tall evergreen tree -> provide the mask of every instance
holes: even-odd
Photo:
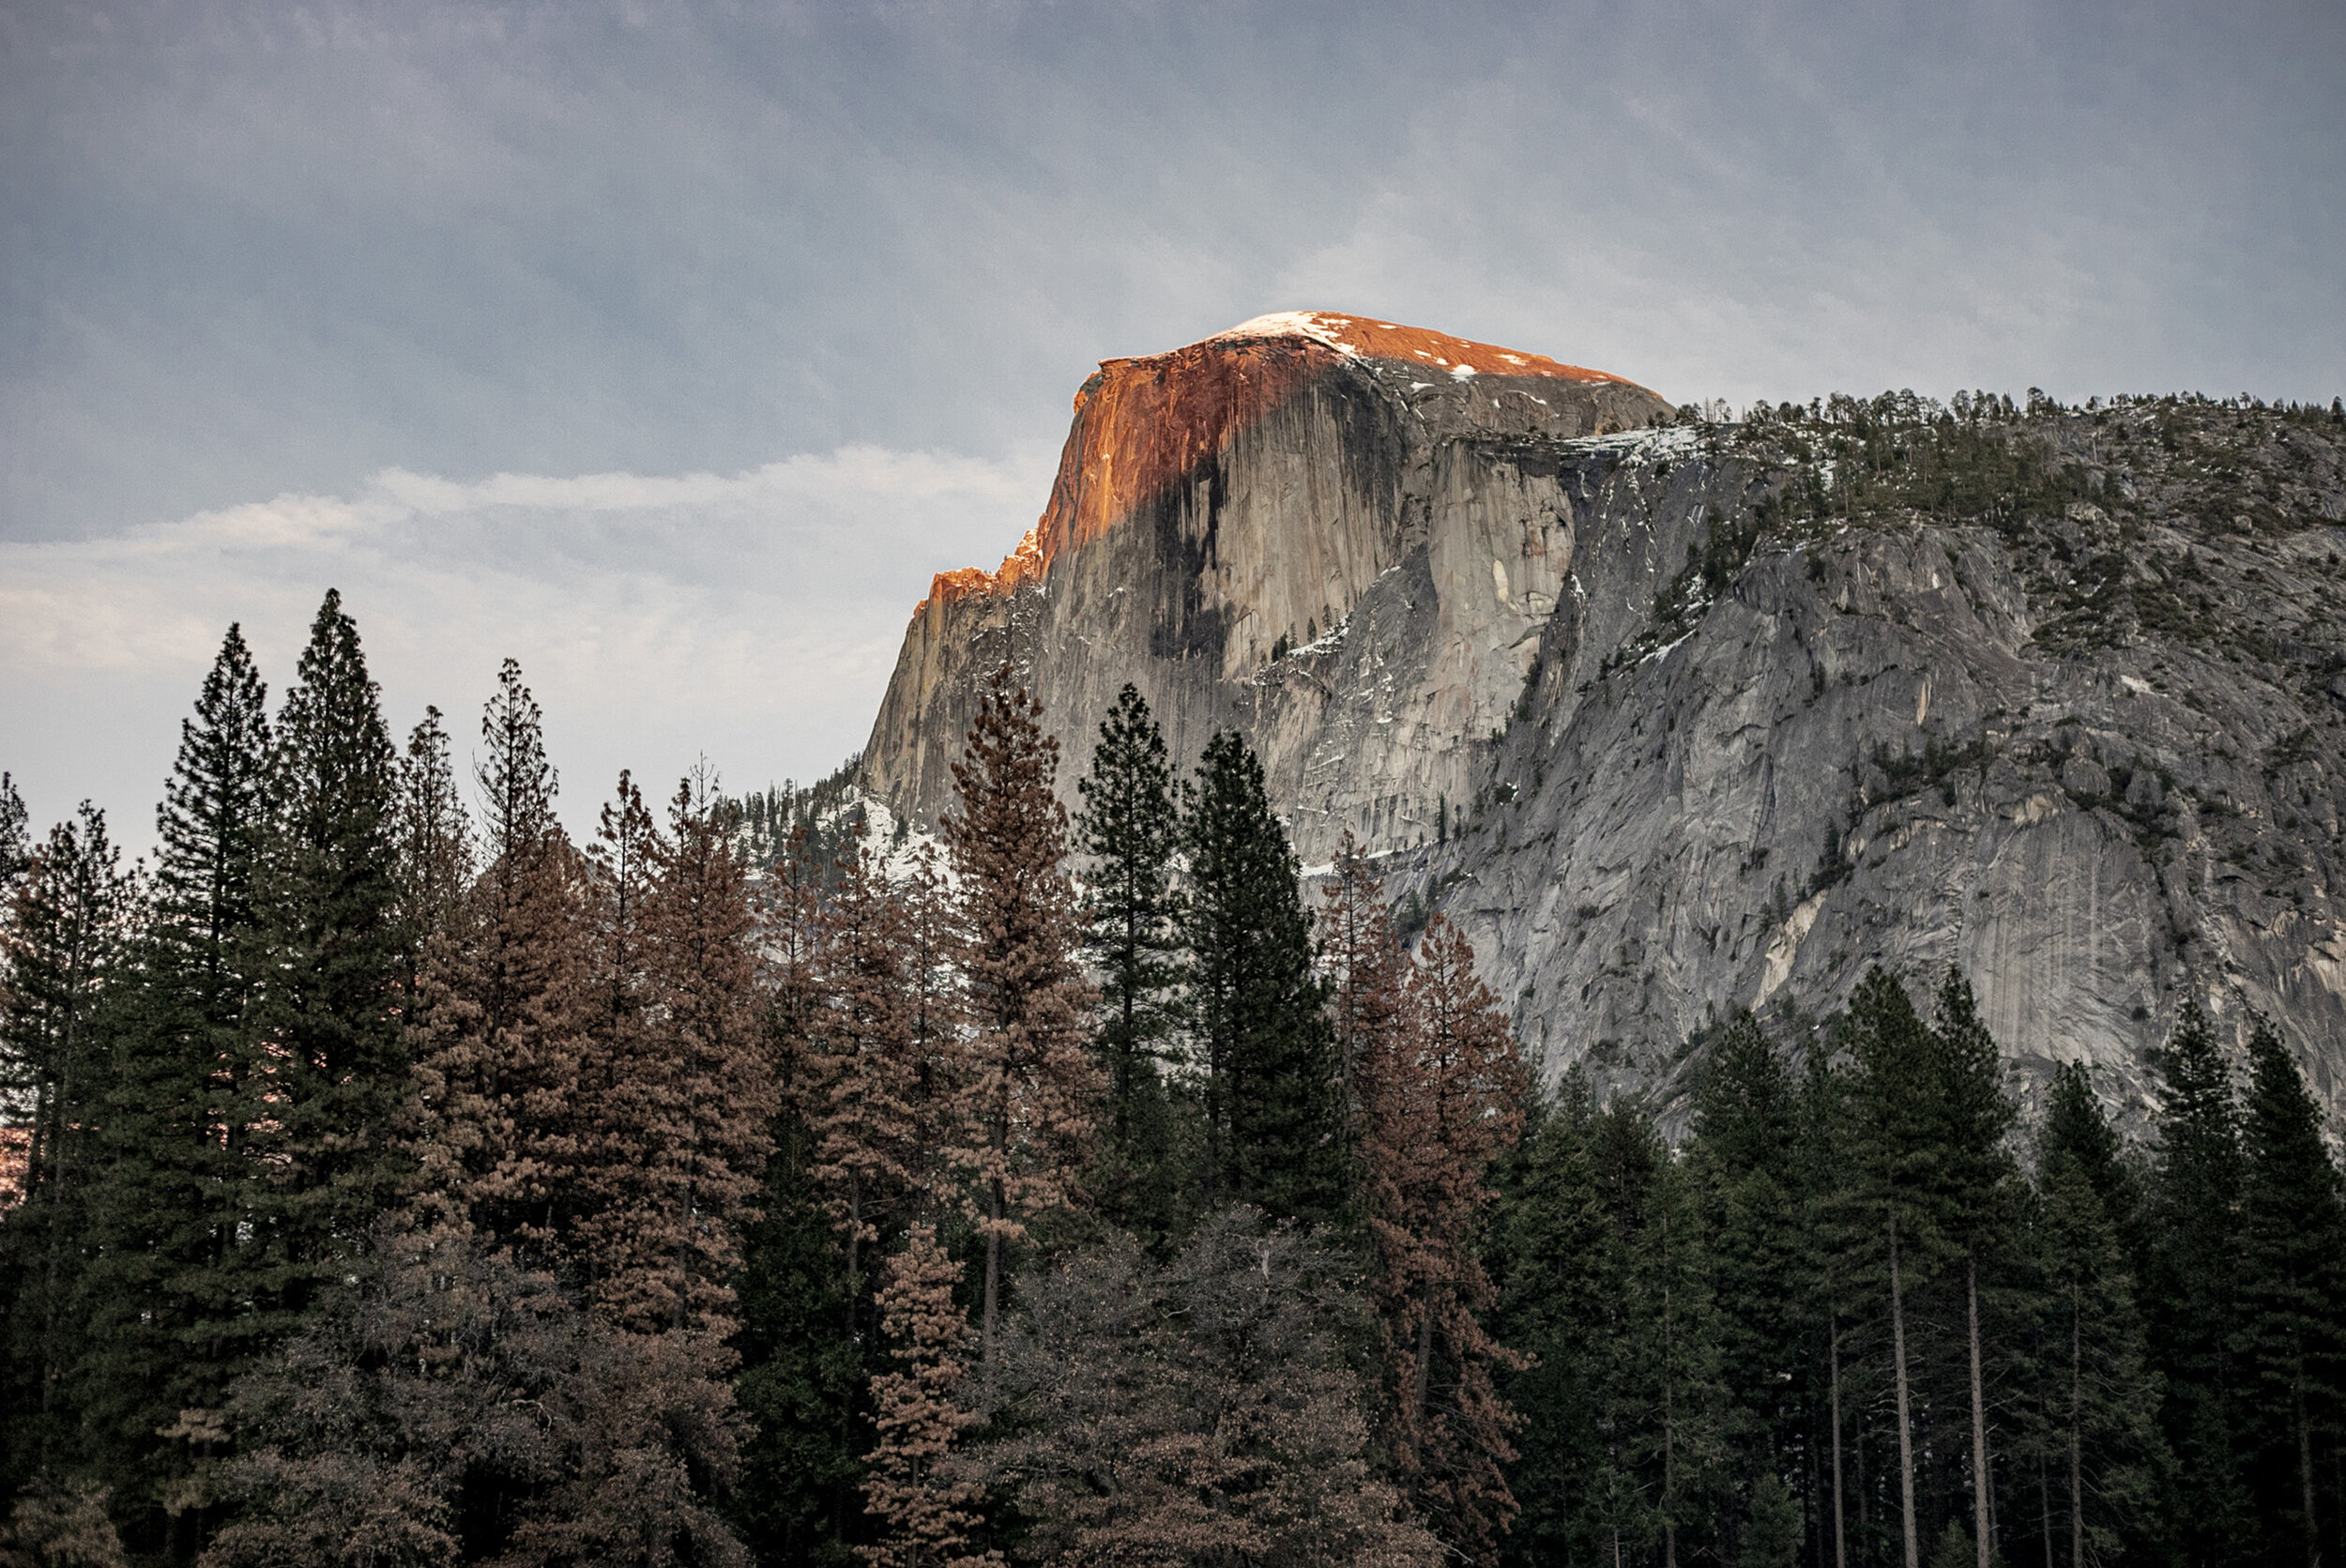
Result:
[[[2253,1020],[2249,1043],[2250,1078],[2243,1108],[2240,1269],[2247,1312],[2243,1348],[2255,1381],[2243,1380],[2247,1455],[2268,1561],[2321,1565],[2325,1527],[2338,1519],[2338,1470],[2340,1379],[2346,1362],[2346,1203],[2342,1203],[2340,1174],[2323,1140],[2321,1113],[2277,1030],[2261,1014]]]
[[[2239,1452],[2243,1376],[2237,1340],[2242,1307],[2237,1263],[2243,1175],[2239,1108],[2224,1054],[2213,1026],[2195,1000],[2186,1000],[2160,1058],[2158,1143],[2149,1195],[2148,1254],[2140,1269],[2148,1286],[2153,1362],[2168,1387],[2161,1419],[2176,1462],[2175,1484],[2169,1493],[2171,1537],[2190,1560],[2214,1564],[2245,1560],[2257,1529]]]
[[[1191,959],[1185,1009],[1206,1095],[1206,1195],[1209,1203],[1249,1202],[1275,1216],[1331,1223],[1345,1214],[1347,1164],[1336,1060],[1308,915],[1301,903],[1298,862],[1268,798],[1261,764],[1238,734],[1225,731],[1210,740],[1187,801],[1183,829],[1191,880],[1181,924]]]
[[[1379,879],[1348,831],[1340,843],[1318,915],[1337,1071],[1337,1102],[1342,1122],[1341,1147],[1356,1165],[1363,1125],[1362,1064],[1400,1049],[1398,1041],[1409,1029],[1404,989],[1408,967]]]
[[[1437,915],[1409,973],[1401,1028],[1380,1032],[1378,1048],[1359,1060],[1364,1112],[1363,1209],[1374,1247],[1373,1298],[1378,1305],[1383,1366],[1379,1432],[1407,1496],[1454,1553],[1488,1564],[1518,1508],[1503,1479],[1516,1416],[1497,1393],[1494,1374],[1522,1369],[1523,1359],[1492,1340],[1485,1323],[1494,1294],[1480,1254],[1490,1167],[1516,1140],[1528,1082],[1504,1015],[1474,972],[1472,949],[1462,933]]]
[[[957,881],[954,908],[956,955],[966,989],[966,1126],[955,1152],[974,1189],[973,1205],[984,1256],[981,1305],[981,1353],[989,1362],[998,1317],[1005,1251],[1025,1241],[1031,1222],[1069,1203],[1092,1136],[1105,1087],[1084,1047],[1084,1016],[1096,997],[1079,973],[1076,898],[1061,865],[1067,847],[1067,814],[1054,794],[1058,746],[1040,729],[1040,703],[1013,683],[1007,664],[997,673],[967,735],[964,757],[953,766],[958,799],[942,825]]]
[[[544,754],[541,710],[510,658],[484,709],[476,777],[481,799],[486,862],[455,917],[455,941],[434,946],[443,980],[436,1027],[418,1066],[425,1184],[486,1247],[516,1246],[525,1263],[548,1264],[565,1246],[580,1139],[574,1103],[591,1008],[586,894],[582,864],[554,813],[556,778]]]
[[[1851,1196],[1878,1243],[1890,1316],[1901,1544],[1905,1568],[1922,1568],[1922,1536],[1916,1487],[1915,1430],[1915,1348],[1911,1340],[1909,1305],[1915,1290],[1942,1265],[1950,1244],[1942,1227],[1948,1217],[1936,1043],[1898,982],[1877,965],[1862,979],[1847,1012],[1848,1040],[1857,1067],[1854,1099],[1861,1142]]]
[[[1711,1260],[1695,1186],[1683,1165],[1663,1155],[1655,1165],[1632,1250],[1633,1303],[1644,1331],[1632,1336],[1626,1415],[1648,1477],[1664,1568],[1676,1568],[1683,1545],[1713,1545],[1722,1535],[1719,1504],[1724,1484],[1726,1391],[1720,1378],[1720,1324],[1712,1285]]]
[[[571,1125],[579,1143],[573,1182],[570,1252],[585,1271],[590,1295],[607,1314],[613,1312],[661,1200],[655,1194],[655,1152],[670,1069],[655,1028],[647,919],[660,849],[659,828],[630,772],[621,770],[613,798],[600,809],[596,841],[588,850],[588,1006]]]
[[[786,1102],[774,1123],[773,1149],[758,1200],[759,1216],[743,1232],[743,1263],[737,1284],[738,1405],[754,1430],[742,1442],[742,1477],[731,1514],[737,1530],[760,1561],[845,1568],[861,1536],[863,1457],[874,1446],[868,1395],[871,1320],[851,1329],[852,1294],[828,1194],[814,1176],[815,1140],[792,1103]]]
[[[924,1074],[915,1030],[915,977],[909,973],[908,907],[890,887],[872,845],[859,838],[840,859],[838,884],[821,913],[822,937],[817,970],[820,997],[800,1064],[800,1102],[815,1142],[813,1173],[828,1189],[845,1248],[851,1311],[859,1312],[882,1235],[901,1228],[935,1185],[930,1161],[942,1141],[943,1097],[928,1092],[939,1087]]]
[[[1815,1320],[1808,1239],[1801,1211],[1800,1109],[1788,1068],[1757,1019],[1739,1010],[1716,1040],[1698,1090],[1695,1120],[1684,1154],[1708,1247],[1721,1334],[1721,1377],[1731,1405],[1731,1439],[1744,1474],[1770,1473],[1793,1450],[1804,1431]]]
[[[1645,1111],[1624,1099],[1597,1110],[1577,1073],[1569,1075],[1508,1171],[1496,1228],[1501,1339],[1536,1361],[1508,1379],[1505,1393],[1525,1420],[1509,1484],[1524,1507],[1503,1560],[1526,1564],[1590,1560],[1668,1560],[1719,1548],[1725,1405],[1719,1378],[1719,1327],[1693,1182],[1667,1154]]]
[[[1097,1181],[1103,1212],[1111,1221],[1159,1238],[1175,1228],[1174,1118],[1163,1074],[1174,1026],[1181,966],[1172,863],[1181,835],[1173,776],[1160,730],[1136,687],[1127,683],[1102,725],[1089,775],[1077,783],[1086,806],[1075,819],[1075,848],[1090,864],[1082,887],[1086,957],[1099,980],[1102,999],[1095,1044],[1108,1086],[1107,1121]]]
[[[982,1419],[966,1408],[959,1395],[967,1371],[967,1320],[953,1296],[961,1273],[927,1223],[913,1225],[906,1246],[889,1260],[879,1300],[880,1320],[899,1367],[873,1377],[877,1441],[868,1459],[867,1505],[880,1528],[880,1541],[860,1552],[872,1568],[952,1568],[1000,1562],[998,1556],[968,1549],[982,1521],[983,1487],[950,1474],[944,1461],[959,1438]]]
[[[1851,1321],[1861,1301],[1862,1240],[1871,1239],[1872,1220],[1849,1200],[1857,1141],[1851,1117],[1851,1072],[1835,1064],[1822,1041],[1811,1041],[1805,1063],[1797,1101],[1796,1192],[1804,1242],[1796,1284],[1810,1317],[1817,1321],[1822,1364],[1817,1413],[1825,1423],[1816,1484],[1820,1563],[1829,1555],[1835,1568],[1849,1568],[1853,1500],[1863,1507],[1854,1469],[1850,1418],[1857,1411],[1849,1352]]]
[[[652,876],[644,909],[651,1046],[666,1068],[656,1082],[646,1224],[629,1239],[630,1252],[620,1268],[605,1270],[607,1301],[631,1326],[705,1330],[722,1339],[735,1324],[730,1280],[739,1266],[741,1226],[753,1221],[779,1099],[755,986],[754,922],[746,883],[706,773],[680,780],[663,833],[652,842]]]
[[[141,892],[109,838],[102,814],[85,801],[74,816],[52,828],[13,892],[7,931],[7,983],[0,997],[0,1103],[24,1145],[22,1196],[0,1219],[0,1304],[5,1304],[8,1361],[7,1482],[19,1484],[42,1464],[71,1455],[80,1448],[72,1377],[85,1340],[80,1305],[89,1251],[91,1202],[101,1173],[104,1132],[119,1079],[117,998]]]
[[[161,1439],[175,1426],[191,1439],[213,1429],[229,1382],[254,1355],[256,1319],[245,1310],[253,1250],[239,1240],[260,1167],[248,1158],[249,1131],[230,1113],[261,1071],[251,1014],[259,984],[255,885],[269,823],[267,789],[271,745],[264,689],[238,628],[231,626],[188,720],[159,818],[153,916],[136,951],[138,992],[127,1010],[120,1080],[107,1115],[105,1170],[91,1215],[96,1256],[87,1301],[93,1350],[83,1410],[122,1508],[145,1511],[131,1539],[150,1542],[162,1519],[167,1555],[187,1558],[203,1531],[202,1479],[211,1441]]]
[[[1501,1340],[1530,1362],[1501,1378],[1501,1392],[1524,1420],[1507,1479],[1522,1509],[1508,1537],[1505,1560],[1529,1565],[1577,1560],[1591,1551],[1591,1506],[1598,1495],[1609,1444],[1604,1411],[1609,1379],[1608,1332],[1626,1289],[1624,1256],[1600,1190],[1594,1149],[1598,1114],[1577,1068],[1545,1100],[1533,1099],[1523,1140],[1499,1171],[1500,1196],[1492,1221],[1491,1266],[1498,1295],[1493,1325]]]
[[[1951,965],[1940,991],[1932,1036],[1937,1066],[1942,1199],[1942,1230],[1962,1256],[1970,1404],[1972,1536],[1978,1568],[1989,1568],[1995,1538],[1987,1394],[1987,1348],[1983,1336],[1981,1278],[1983,1259],[1992,1268],[1996,1250],[2005,1243],[2012,1222],[2018,1173],[2003,1146],[2017,1111],[2001,1086],[2000,1058],[1994,1040],[1979,1016],[1972,988],[1958,969]]]
[[[2049,1328],[2039,1370],[2035,1422],[2040,1465],[2049,1493],[2039,1504],[2049,1532],[2059,1516],[2070,1568],[2141,1551],[2153,1545],[2155,1487],[2166,1467],[2165,1446],[2156,1426],[2157,1385],[2148,1369],[2143,1329],[2111,1205],[2127,1184],[2117,1134],[2096,1104],[2083,1062],[2059,1067],[2037,1139],[2035,1223]]]
[[[402,1134],[410,1096],[409,1057],[396,1002],[404,949],[398,915],[397,851],[391,830],[395,799],[395,759],[353,622],[331,589],[320,608],[277,723],[269,791],[274,822],[256,884],[266,977],[256,1010],[266,1060],[233,1110],[234,1123],[253,1129],[252,1149],[272,1168],[273,1192],[255,1223],[255,1240],[273,1254],[280,1276],[260,1299],[297,1316],[342,1258],[363,1247],[371,1225],[400,1195],[409,1165]]]

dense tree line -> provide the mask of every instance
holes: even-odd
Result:
[[[624,773],[584,845],[562,826],[538,706],[510,662],[483,714],[469,792],[437,711],[393,745],[350,619],[330,594],[276,712],[234,628],[184,726],[151,867],[127,868],[88,806],[38,841],[0,779],[6,1126],[4,1560],[32,1563],[1425,1563],[2083,1564],[2117,1560],[2313,1564],[2340,1556],[2346,1210],[2315,1103],[2270,1027],[2233,1031],[2188,1003],[2159,1062],[2162,1099],[2146,1146],[2120,1139],[2083,1066],[2062,1068],[2040,1126],[2019,1128],[1996,1049],[1960,977],[1946,976],[1927,1011],[1879,969],[1828,1025],[1780,1040],[1742,1013],[1710,1032],[1695,1121],[1674,1149],[1635,1101],[1533,1086],[1464,935],[1438,916],[1397,932],[1373,865],[1348,846],[1310,897],[1256,757],[1221,734],[1184,777],[1132,688],[1104,723],[1069,817],[1038,706],[1002,671],[971,726],[938,842],[866,836],[846,810],[728,801],[696,775],[656,809]]]
[[[1831,1564],[2315,1563],[2338,1560],[2346,1214],[2317,1106],[2275,1030],[2254,1020],[2242,1084],[2208,1014],[2187,1002],[2159,1062],[2163,1089],[2152,1142],[2125,1148],[2080,1063],[2059,1069],[2041,1126],[2018,1130],[1993,1044],[1959,976],[1948,975],[1926,1021],[1897,981],[1876,968],[1833,1023],[1788,1052],[1744,1014],[1717,1032],[1690,1134],[1671,1152],[1634,1102],[1595,1105],[1568,1075],[1506,1166],[1492,1241],[1501,1341],[1539,1359],[1503,1389],[1527,1423],[1511,1482],[1524,1510],[1506,1552],[1520,1562],[1695,1560]]]

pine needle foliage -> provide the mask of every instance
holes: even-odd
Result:
[[[2247,1316],[2243,1339],[2244,1451],[2269,1560],[2320,1564],[2328,1532],[2320,1496],[2323,1462],[2338,1463],[2340,1393],[2346,1391],[2346,1203],[2341,1200],[2341,1176],[2323,1140],[2322,1116],[2290,1051],[2268,1018],[2253,1018],[2248,1041],[2249,1074],[2241,1120],[2243,1164],[2241,1263]]]
[[[1485,1325],[1495,1296],[1482,1259],[1485,1211],[1494,1196],[1487,1174],[1519,1134],[1528,1081],[1503,1012],[1475,973],[1472,948],[1458,929],[1438,915],[1428,926],[1408,976],[1398,1020],[1358,1062],[1365,1112],[1362,1164],[1367,1180],[1361,1205],[1377,1256],[1374,1281],[1386,1383],[1379,1435],[1407,1497],[1452,1550],[1477,1563],[1489,1563],[1517,1508],[1502,1471],[1516,1455],[1508,1439],[1517,1420],[1495,1389],[1495,1375],[1524,1369],[1529,1359],[1498,1344]]]
[[[1062,866],[1068,845],[1068,815],[1054,793],[1058,746],[1040,727],[1041,705],[1013,681],[1006,664],[996,675],[967,734],[964,757],[952,768],[958,796],[943,830],[956,880],[952,911],[955,959],[964,989],[963,1075],[966,1116],[952,1156],[964,1171],[984,1260],[981,1302],[982,1355],[991,1356],[1008,1252],[1026,1241],[1030,1224],[1072,1201],[1101,1113],[1105,1086],[1087,1048],[1087,1018],[1096,997],[1079,971],[1081,931],[1074,891]]]
[[[110,839],[102,813],[86,802],[45,836],[14,890],[8,913],[5,1010],[0,1012],[0,1104],[23,1150],[20,1195],[0,1215],[0,1298],[6,1301],[7,1421],[0,1424],[11,1483],[21,1483],[54,1457],[81,1452],[73,1375],[89,1339],[82,1303],[93,1213],[105,1166],[105,1138],[121,1041],[113,997],[126,974],[141,891]]]
[[[2239,1105],[2229,1065],[2214,1026],[2196,999],[2186,999],[2159,1059],[2161,1117],[2149,1202],[2148,1250],[2141,1269],[2150,1286],[2152,1361],[2171,1388],[2160,1417],[2178,1468],[2169,1498],[2171,1536],[2199,1561],[2233,1562],[2255,1530],[2251,1499],[2240,1461],[2243,1391],[2247,1377],[2237,1335],[2243,1307],[2236,1259],[2244,1171]]]
[[[95,1255],[86,1286],[93,1349],[84,1366],[84,1420],[120,1509],[145,1509],[132,1539],[164,1538],[166,1550],[183,1550],[198,1529],[210,1442],[162,1437],[168,1428],[200,1431],[216,1421],[229,1384],[265,1346],[262,1322],[247,1310],[255,1250],[242,1239],[257,1169],[249,1158],[250,1131],[232,1114],[266,1064],[256,1051],[253,1012],[263,980],[254,892],[270,826],[267,792],[271,747],[265,692],[239,630],[232,625],[181,733],[181,744],[160,813],[153,910],[131,951],[135,977],[124,1004],[126,1031],[104,1124],[105,1167],[91,1216]],[[202,1411],[190,1428],[180,1412]]]
[[[973,1548],[972,1538],[981,1526],[982,1487],[953,1474],[946,1461],[958,1439],[982,1419],[958,1403],[967,1367],[967,1319],[953,1297],[962,1271],[938,1242],[935,1227],[924,1223],[912,1225],[906,1246],[888,1260],[878,1302],[881,1325],[897,1366],[872,1378],[877,1443],[868,1457],[867,1502],[880,1529],[880,1540],[858,1552],[874,1568],[967,1568],[1001,1560],[997,1554]]]
[[[1269,801],[1261,763],[1236,732],[1224,731],[1211,739],[1185,799],[1183,839],[1189,860],[1189,889],[1181,908],[1181,930],[1190,956],[1185,1016],[1205,1101],[1204,1201],[1210,1206],[1243,1201],[1277,1217],[1319,1224],[1341,1224],[1348,1202],[1341,1085],[1310,921],[1299,892],[1300,870],[1284,828]]]
[[[256,1008],[264,1061],[232,1112],[236,1124],[253,1129],[252,1148],[276,1174],[254,1228],[281,1272],[267,1297],[295,1322],[343,1258],[362,1249],[373,1219],[393,1204],[409,1168],[401,1129],[409,1094],[409,1056],[395,1000],[402,954],[394,822],[395,759],[353,621],[330,589],[318,612],[275,727],[276,748],[269,788],[275,820],[258,880],[266,981]]]
[[[1085,954],[1102,993],[1094,1047],[1107,1084],[1107,1119],[1093,1184],[1102,1213],[1112,1222],[1160,1240],[1178,1227],[1179,1183],[1166,1180],[1176,1157],[1176,1115],[1165,1078],[1178,1020],[1178,990],[1182,969],[1173,864],[1181,841],[1175,781],[1161,732],[1136,687],[1127,684],[1101,725],[1089,772],[1076,786],[1086,805],[1075,820],[1074,848],[1084,858],[1083,906]]]

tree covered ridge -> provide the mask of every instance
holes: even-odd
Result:
[[[625,774],[585,846],[561,829],[536,703],[510,662],[485,712],[469,814],[436,711],[392,748],[349,618],[330,596],[277,719],[233,628],[182,737],[155,873],[126,872],[89,808],[32,845],[12,792],[0,788],[8,970],[0,1042],[27,1155],[22,1199],[0,1215],[10,1556],[19,1561],[1431,1563],[2311,1561],[2339,1550],[2346,1212],[2317,1107],[2274,1031],[2247,1029],[2245,1080],[2214,1019],[2187,1007],[2164,1056],[2155,1142],[2126,1147],[2080,1067],[2064,1068],[2040,1126],[2021,1130],[1967,985],[1948,974],[1925,1009],[1878,967],[1835,1020],[1781,1040],[1743,1013],[1712,1035],[1691,1132],[1670,1149],[1637,1100],[1533,1086],[1463,936],[1437,915],[1404,948],[1373,866],[1348,847],[1311,906],[1256,758],[1225,734],[1182,779],[1130,688],[1103,729],[1069,818],[1032,699],[1001,672],[972,727],[944,848],[891,880],[887,847],[769,798],[756,824],[698,775],[655,811]]]

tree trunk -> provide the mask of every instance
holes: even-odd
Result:
[[[1905,1568],[1921,1568],[1915,1499],[1908,1366],[1895,1210],[1888,1214],[1890,1302],[1893,1324],[1896,1401],[1897,1426],[1903,1559]]]
[[[1973,1507],[1977,1568],[1990,1568],[1992,1531],[1989,1510],[1989,1477],[1975,1256],[1967,1256],[1967,1302],[1973,1438]]]
[[[981,1361],[990,1378],[995,1345],[1000,1271],[1001,1239],[1000,1225],[1003,1219],[1006,1201],[1003,1182],[998,1178],[988,1185],[988,1215],[994,1223],[987,1231],[983,1306]]]
[[[2081,1306],[2077,1286],[2071,1286],[2072,1306],[2070,1420],[2068,1437],[2068,1460],[2072,1568],[2083,1568],[2083,1506],[2081,1474]]]
[[[1841,1398],[1837,1314],[1836,1310],[1830,1317],[1830,1393],[1832,1425],[1832,1459],[1835,1568],[1847,1568],[1845,1528]]]
[[[2305,1515],[2308,1568],[2322,1568],[2313,1478],[2313,1454],[2306,1405],[2304,1358],[2300,1349],[2293,1371],[2292,1389],[2298,1441],[2302,1505]]]
[[[1425,1410],[1428,1399],[1430,1365],[1433,1346],[1434,1312],[1433,1291],[1429,1289],[1422,1308],[1411,1397],[1412,1403],[1410,1425],[1411,1465],[1414,1469],[1424,1427]]]
[[[2039,1468],[2040,1523],[2043,1562],[2046,1568],[2053,1568],[2053,1543],[2050,1506],[2049,1476],[2041,1448],[2038,1454]]]
[[[1001,1102],[988,1133],[997,1160],[996,1174],[989,1179],[986,1191],[988,1217],[982,1317],[981,1365],[985,1374],[984,1387],[990,1398],[999,1291],[1002,1233],[1007,1209],[1006,1180],[1001,1172],[1007,1168],[1010,1115],[1008,1086],[1001,1090]]]

